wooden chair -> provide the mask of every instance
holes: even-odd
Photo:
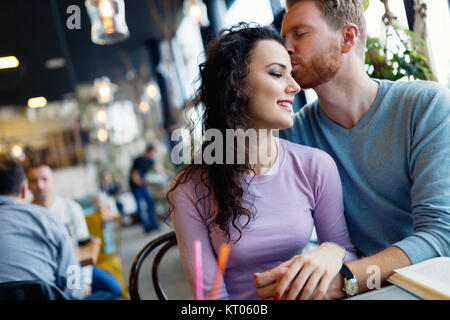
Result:
[[[103,249],[104,249],[104,244],[103,221],[101,212],[98,209],[95,213],[90,215],[86,217],[86,220],[90,234],[101,239],[102,239],[102,245],[98,259],[97,264],[98,267],[108,271],[119,280],[122,288],[122,299],[129,299],[129,295],[128,291],[126,287],[126,283],[123,275],[122,264],[119,254],[113,253],[105,253]]]
[[[174,230],[150,241],[140,252],[136,257],[131,268],[129,280],[129,287],[130,295],[132,300],[141,300],[138,287],[139,281],[139,275],[140,269],[144,261],[149,254],[154,251],[157,250],[156,256],[154,257],[152,265],[152,277],[154,289],[159,300],[168,300],[167,296],[161,288],[158,277],[158,267],[165,253],[173,246],[177,244],[176,236]]]

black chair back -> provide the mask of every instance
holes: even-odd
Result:
[[[158,249],[157,253],[152,264],[152,279],[155,292],[159,300],[168,300],[166,295],[161,288],[158,277],[158,267],[165,253],[173,246],[177,244],[176,236],[174,230],[157,238],[149,242],[140,252],[135,258],[130,272],[129,285],[130,296],[132,300],[141,300],[141,297],[139,293],[139,274],[142,264],[150,253]]]
[[[2,283],[0,283],[0,300],[69,300],[69,298],[58,288],[54,285],[41,280],[33,280],[29,281],[17,281]]]

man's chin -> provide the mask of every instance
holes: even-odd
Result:
[[[327,75],[321,79],[295,79],[302,89],[315,89],[331,80],[334,77],[330,76],[327,76]]]
[[[297,83],[298,83],[302,90],[311,89],[315,88],[311,85],[311,83],[310,82],[306,82],[296,78],[297,79],[295,79]]]
[[[309,79],[298,74],[294,74],[294,78],[297,83],[298,83],[302,90],[303,89],[310,89],[314,88],[311,79]]]

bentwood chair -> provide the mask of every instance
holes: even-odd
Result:
[[[177,244],[176,236],[174,230],[150,241],[140,252],[135,258],[130,272],[129,285],[130,296],[132,300],[141,300],[138,287],[139,281],[139,275],[140,269],[144,261],[150,253],[155,252],[157,253],[153,260],[152,267],[152,279],[155,292],[159,300],[169,300],[161,287],[158,276],[158,267],[164,255],[169,249]]]

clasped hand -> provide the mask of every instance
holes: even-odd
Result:
[[[301,299],[301,300],[308,299],[318,300],[324,298],[330,284],[333,279],[340,271],[345,254],[345,249],[332,243],[323,243],[317,248],[303,254],[295,256],[291,259],[268,271],[254,274],[255,280],[255,285],[258,295],[262,299],[284,299],[288,300]]]

